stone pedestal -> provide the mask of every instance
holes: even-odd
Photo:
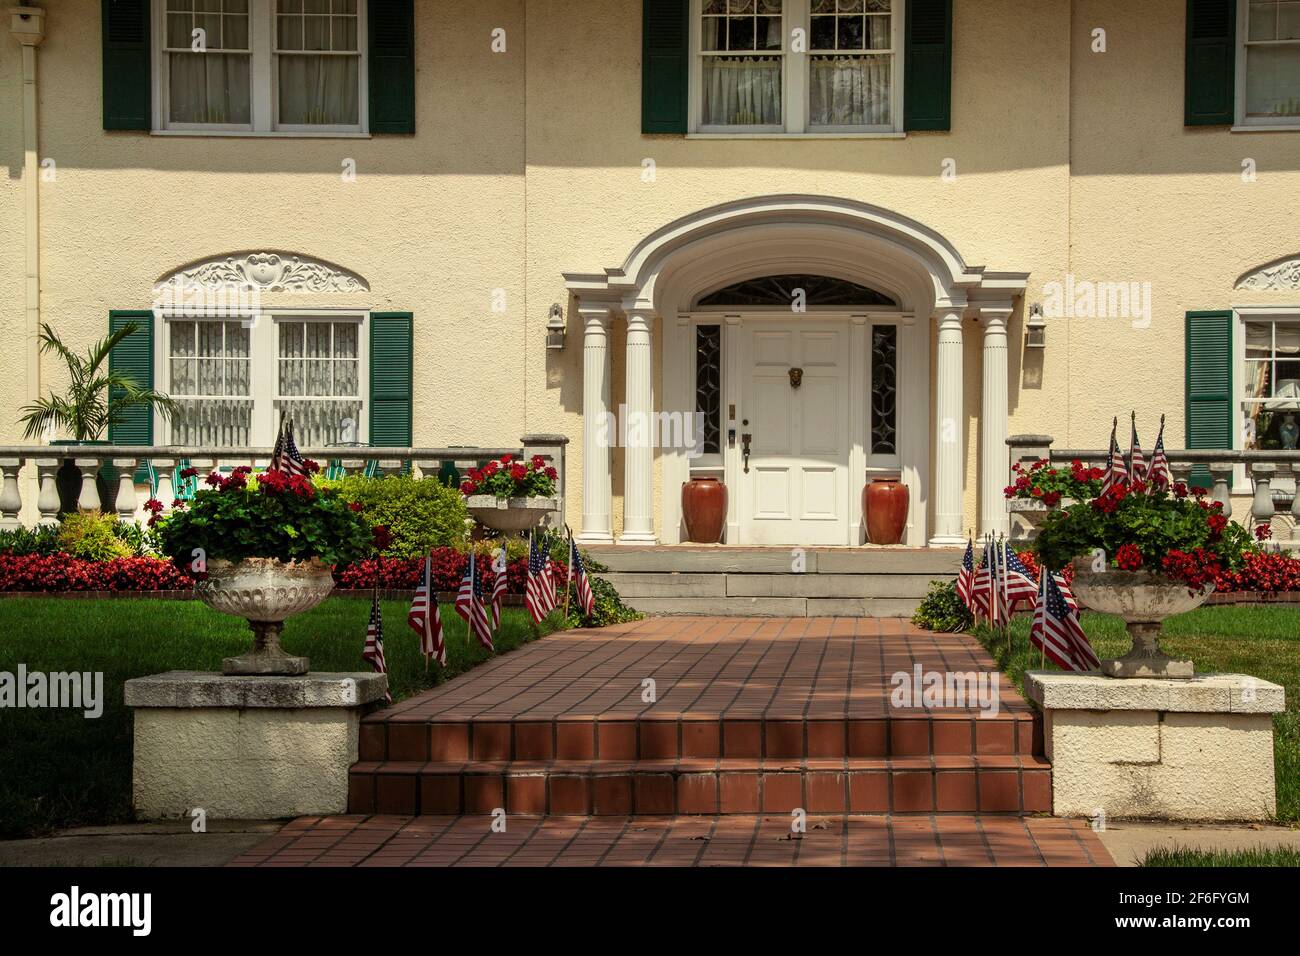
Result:
[[[1052,764],[1053,809],[1056,816],[1095,816],[1181,820],[1266,820],[1276,812],[1272,714],[1285,710],[1284,688],[1246,675],[1204,674],[1185,681],[1136,678],[1118,680],[1093,673],[1027,672],[1025,694],[1043,709],[1046,756]]]
[[[141,820],[184,817],[201,807],[210,819],[265,819],[347,812],[348,768],[357,760],[360,718],[385,696],[387,678],[375,673],[313,673],[303,676],[229,676],[217,673],[176,671],[129,680],[125,686],[125,703],[134,709],[133,803]]]

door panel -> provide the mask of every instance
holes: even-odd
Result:
[[[741,475],[741,537],[743,542],[784,545],[848,545],[848,423],[849,331],[841,324],[792,323],[783,325],[763,322],[744,327],[742,406],[742,430],[752,434],[749,473]],[[800,388],[792,388],[789,371],[793,366],[804,369]]]

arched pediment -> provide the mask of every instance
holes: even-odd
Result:
[[[252,289],[268,292],[309,293],[345,293],[366,292],[370,290],[368,282],[358,274],[329,262],[301,254],[281,251],[254,251],[233,253],[191,263],[161,277],[156,284],[157,289],[167,286]]]
[[[1300,291],[1300,255],[1291,255],[1251,270],[1242,275],[1233,288],[1240,290],[1275,291]]]

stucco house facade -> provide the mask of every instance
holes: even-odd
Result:
[[[676,543],[683,537],[680,486],[694,474],[722,477],[729,488],[728,544],[856,546],[865,542],[860,492],[871,476],[900,475],[912,497],[905,544],[956,546],[971,532],[1004,530],[1009,434],[1048,434],[1062,447],[1104,447],[1113,417],[1134,410],[1148,448],[1163,414],[1169,447],[1295,447],[1288,415],[1300,390],[1300,3],[1250,0],[513,0],[54,0],[15,12],[0,60],[0,332],[0,445],[23,444],[17,409],[61,384],[59,364],[37,346],[41,322],[82,348],[126,320],[141,327],[118,361],[184,404],[181,419],[131,421],[119,444],[269,446],[281,413],[293,413],[303,446],[511,446],[526,432],[568,437],[566,509],[583,542]],[[225,312],[197,314],[182,299],[192,289],[235,296]]]

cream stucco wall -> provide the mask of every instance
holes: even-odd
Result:
[[[1159,412],[1168,413],[1170,445],[1182,444],[1182,313],[1278,297],[1231,291],[1244,270],[1296,250],[1293,223],[1300,177],[1300,133],[1234,134],[1222,129],[1188,130],[1182,126],[1183,1],[955,0],[952,132],[883,140],[706,140],[640,134],[640,3],[634,0],[493,0],[473,4],[417,1],[417,135],[356,140],[171,138],[101,130],[99,5],[91,0],[48,3],[48,38],[40,50],[41,155],[57,162],[57,181],[41,184],[42,315],[74,343],[104,334],[109,308],[145,307],[157,277],[186,262],[234,251],[273,247],[314,255],[358,272],[370,282],[369,306],[415,313],[415,442],[421,445],[514,443],[525,430],[570,435],[570,515],[581,511],[581,331],[561,274],[618,266],[638,239],[671,220],[725,200],[776,193],[814,193],[870,202],[927,224],[950,240],[968,263],[1031,274],[1026,301],[1040,301],[1044,283],[1065,277],[1153,283],[1154,320],[1143,330],[1117,320],[1056,320],[1040,355],[1023,350],[1023,303],[1012,318],[1010,432],[1047,432],[1065,446],[1100,446],[1112,415],[1138,409],[1149,445]],[[0,267],[0,403],[13,410],[27,399],[22,354],[22,135],[17,45],[6,38],[0,62]],[[966,523],[976,522],[981,361],[979,325],[966,322]],[[544,323],[551,302],[568,305],[570,345],[560,353],[544,349]],[[611,337],[615,408],[623,391],[623,332]],[[615,454],[614,528],[621,526],[622,458]],[[1089,53],[1090,30],[1107,29],[1108,53]],[[12,414],[0,419],[0,443],[20,440]],[[490,30],[507,29],[508,53],[490,52]],[[1257,160],[1258,182],[1240,182],[1244,157]],[[43,389],[59,386],[58,367],[43,361]],[[357,181],[345,184],[339,175],[344,158],[356,159]],[[494,289],[507,290],[508,312],[490,309]],[[646,158],[657,164],[655,182],[641,180]],[[940,178],[947,159],[956,162],[955,182]]]

